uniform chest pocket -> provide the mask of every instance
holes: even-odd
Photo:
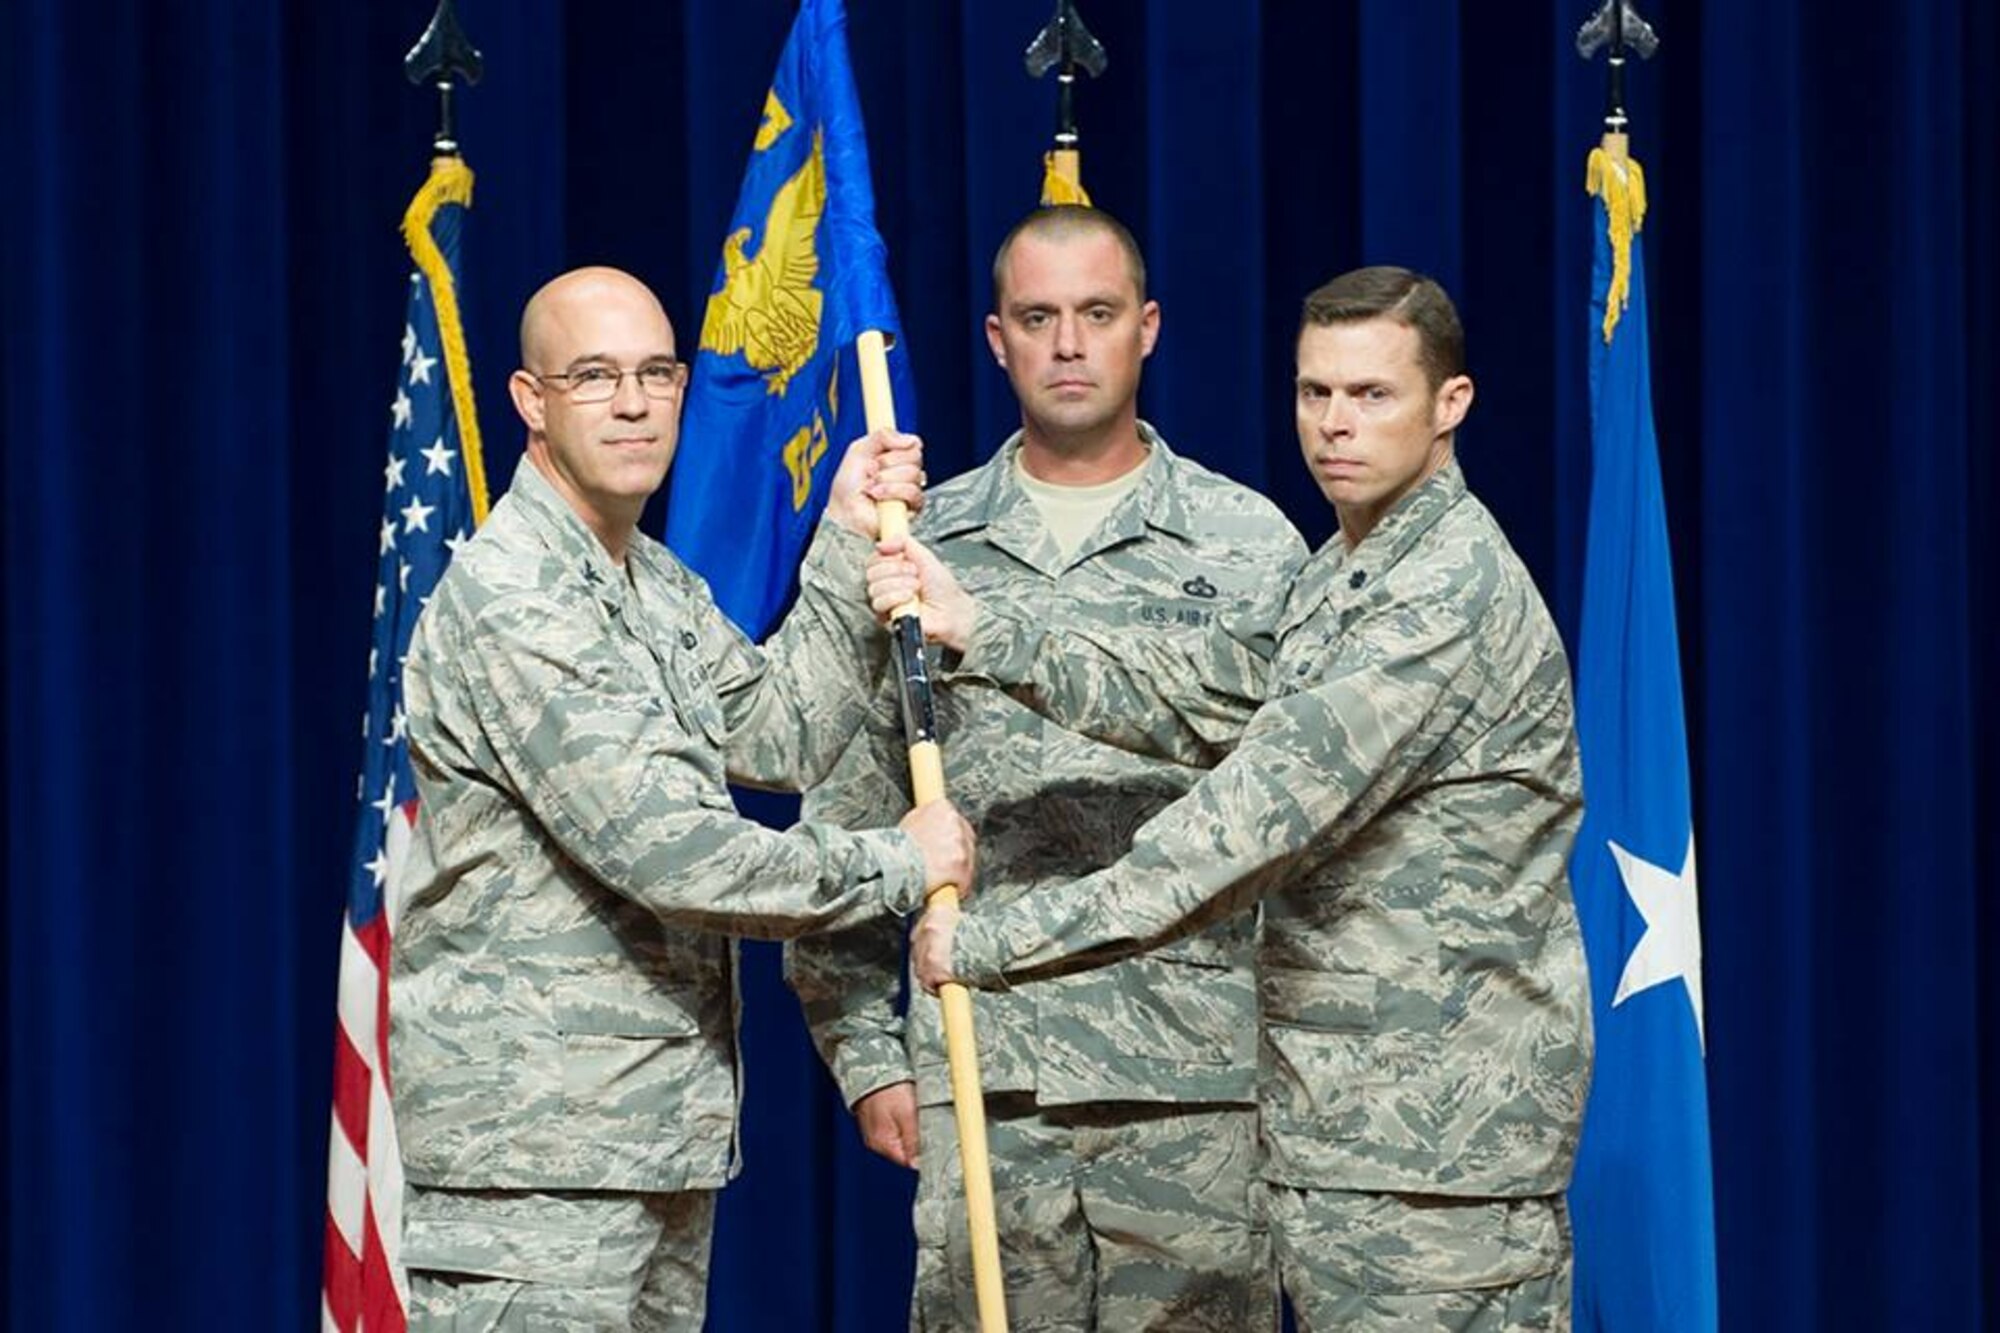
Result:
[[[687,692],[676,700],[686,722],[719,749],[726,744],[728,737],[727,722],[719,698],[704,676],[684,682]]]
[[[702,736],[719,749],[726,743],[728,730],[722,706],[698,652],[699,641],[692,631],[667,629],[643,644],[648,666],[658,684],[658,690],[686,733]]]
[[[1142,597],[1130,606],[1130,624],[1157,630],[1178,630],[1193,634],[1211,630],[1217,625],[1220,612],[1214,601],[1182,596]]]
[[[1337,619],[1329,614],[1322,614],[1286,632],[1272,667],[1270,695],[1276,698],[1312,688],[1320,684],[1341,646],[1350,611],[1342,611]]]
[[[713,744],[720,748],[726,742],[728,731],[724,713],[704,660],[699,653],[699,638],[690,630],[668,631],[672,641],[669,649],[668,666],[678,706],[689,721]]]

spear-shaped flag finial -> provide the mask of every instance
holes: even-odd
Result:
[[[1056,142],[1058,149],[1074,149],[1077,145],[1073,98],[1074,83],[1079,69],[1093,77],[1101,76],[1107,64],[1105,50],[1085,25],[1072,0],[1058,0],[1054,16],[1032,41],[1025,54],[1026,69],[1031,77],[1042,78],[1052,69],[1058,70],[1059,96]]]
[[[1034,37],[1025,54],[1025,66],[1031,78],[1042,78],[1051,70],[1056,70],[1059,90],[1054,148],[1045,161],[1044,204],[1090,202],[1081,185],[1074,103],[1074,88],[1078,71],[1099,78],[1108,64],[1104,49],[1085,25],[1072,0],[1058,0],[1052,20]]]
[[[1650,59],[1658,49],[1659,40],[1653,28],[1639,13],[1632,0],[1605,0],[1579,31],[1576,40],[1578,53],[1585,60],[1593,59],[1598,51],[1608,49],[1609,76],[1605,128],[1607,134],[1624,135],[1628,125],[1624,104],[1624,70],[1627,50],[1634,51],[1642,58]]]
[[[440,124],[432,146],[437,156],[458,156],[453,117],[452,96],[455,81],[476,86],[483,72],[483,60],[479,51],[473,47],[459,23],[452,0],[439,0],[434,16],[419,40],[404,58],[404,71],[412,84],[434,83],[440,94]]]

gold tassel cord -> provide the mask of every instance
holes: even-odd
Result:
[[[412,200],[403,218],[402,233],[412,256],[433,294],[447,373],[459,429],[474,525],[482,524],[488,512],[488,493],[467,352],[452,274],[429,228],[437,210],[447,204],[470,207],[474,177],[463,161],[455,157],[434,158],[431,173]]]
[[[1080,156],[1076,149],[1058,149],[1044,154],[1045,173],[1041,201],[1044,206],[1071,204],[1089,206],[1092,201],[1080,182]]]
[[[1633,236],[1642,229],[1646,205],[1644,174],[1639,162],[1622,152],[1622,145],[1594,147],[1587,160],[1586,191],[1604,201],[1608,217],[1608,233],[1613,253],[1613,271],[1606,298],[1606,308],[1602,330],[1607,345],[1630,299],[1631,249]]]

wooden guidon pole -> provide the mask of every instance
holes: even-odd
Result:
[[[984,1108],[970,994],[964,985],[949,982],[939,990],[963,1177],[981,1333],[1006,1333],[1007,1327]],[[924,651],[918,601],[895,610],[891,623],[902,675],[902,700],[914,805],[945,798],[945,786]],[[867,331],[858,336],[857,349],[868,430],[896,428],[894,403],[886,360],[887,342],[881,331]],[[879,528],[884,540],[908,535],[908,508],[900,501],[878,502]],[[927,906],[957,905],[957,887],[941,886],[928,896]]]

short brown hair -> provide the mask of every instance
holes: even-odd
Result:
[[[1137,243],[1129,229],[1109,213],[1090,205],[1060,204],[1039,207],[1025,216],[1009,230],[996,251],[992,268],[993,302],[996,312],[1001,308],[1006,262],[1016,241],[1024,235],[1059,241],[1094,232],[1110,234],[1124,253],[1139,303],[1143,305],[1146,299],[1146,268]]]
[[[1415,329],[1419,338],[1419,360],[1434,391],[1448,379],[1466,373],[1464,331],[1453,303],[1439,284],[1429,277],[1401,267],[1375,265],[1345,272],[1309,293],[1303,303],[1300,330],[1386,318]]]

